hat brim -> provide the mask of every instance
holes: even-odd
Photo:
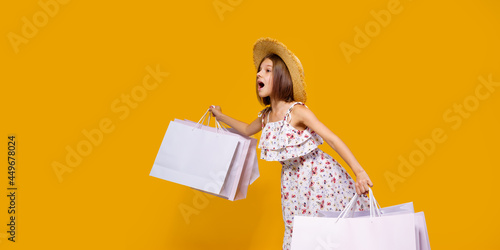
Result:
[[[304,71],[302,65],[299,59],[282,43],[273,38],[265,37],[266,38],[261,38],[256,41],[253,48],[253,58],[255,67],[258,72],[258,70],[261,62],[264,57],[271,53],[278,55],[282,59],[286,65],[290,73],[292,79],[293,85],[294,97],[295,101],[304,102],[306,101],[307,97],[305,90],[306,84],[305,86]]]

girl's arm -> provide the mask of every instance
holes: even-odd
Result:
[[[322,137],[342,158],[349,166],[352,170],[356,176],[356,181],[355,185],[357,194],[362,194],[367,193],[369,187],[373,186],[372,182],[365,171],[361,166],[347,146],[340,138],[327,128],[324,124],[319,121],[312,111],[305,107],[301,105],[296,105],[293,110],[292,118],[297,120],[298,123],[302,123]]]
[[[256,119],[250,124],[245,123],[235,119],[229,116],[222,113],[220,106],[215,106],[215,108],[210,107],[210,112],[212,112],[217,119],[225,123],[236,130],[241,134],[247,136],[251,136],[259,132],[262,128],[261,118],[260,117]]]

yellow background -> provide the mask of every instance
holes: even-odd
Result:
[[[356,26],[362,30],[375,19],[369,12],[387,10],[392,1],[228,1],[68,1],[59,7],[27,42],[13,46],[8,34],[22,35],[23,18],[43,24],[43,9],[36,0],[28,1],[4,1],[0,6],[1,62],[1,134],[6,159],[7,134],[17,135],[17,243],[7,241],[7,165],[4,160],[0,173],[0,249],[279,249],[282,243],[283,225],[280,203],[280,163],[259,160],[260,178],[250,187],[247,199],[234,202],[203,196],[190,188],[148,176],[169,122],[176,118],[197,121],[211,104],[220,105],[224,113],[244,122],[253,122],[261,108],[255,95],[255,71],[252,60],[252,45],[258,37],[269,36],[284,42],[300,59],[305,69],[309,107],[317,117],[345,142],[371,177],[377,199],[383,207],[413,201],[416,210],[425,212],[432,249],[500,249],[498,225],[499,127],[500,90],[498,86],[453,130],[454,123],[442,118],[455,105],[472,104],[480,76],[500,83],[500,4],[494,0],[458,1],[401,0],[399,4],[401,9],[359,52],[352,55],[349,63],[339,47],[342,42],[354,45]],[[53,169],[54,162],[65,163],[66,150],[87,139],[81,132],[98,128],[102,120],[111,121],[114,129],[76,166],[59,181]],[[442,129],[447,139],[433,150],[413,172],[391,187],[385,177],[387,173],[399,174],[400,156],[407,159],[420,148],[414,142],[431,138],[433,129]],[[113,111],[112,103],[141,85],[149,66],[170,74],[125,116]],[[183,206],[194,209],[188,223],[178,209]],[[348,168],[328,144],[320,147]],[[214,5],[227,8],[218,12]]]

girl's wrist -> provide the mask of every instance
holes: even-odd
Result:
[[[225,114],[221,113],[216,118],[216,119],[225,123],[226,123]]]
[[[366,171],[362,169],[358,169],[355,171],[353,170],[354,173],[356,177],[362,174],[365,174],[366,172]]]

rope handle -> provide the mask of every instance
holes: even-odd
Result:
[[[336,223],[340,219],[349,218],[353,216],[355,206],[357,201],[359,197],[360,196],[356,193],[347,205],[341,212],[337,218]],[[370,213],[370,217],[381,217],[382,215],[381,208],[374,196],[371,188],[369,188],[369,197]]]
[[[207,110],[197,123],[194,127],[193,125],[192,131],[197,128],[199,128],[199,129],[204,125],[205,119],[207,116],[208,113],[208,119],[207,126],[210,126],[210,120],[212,116],[212,113],[208,111],[210,111],[210,109],[207,109]],[[215,123],[216,133],[218,133],[222,130],[226,132],[229,132],[226,128],[221,125],[218,120],[214,117],[215,119]],[[212,107],[214,107],[214,105],[209,106]]]

